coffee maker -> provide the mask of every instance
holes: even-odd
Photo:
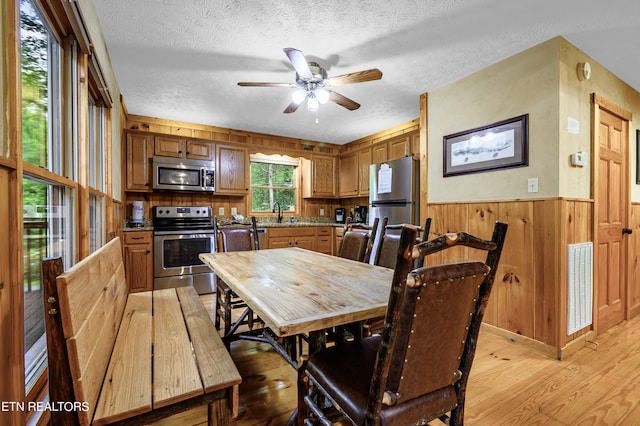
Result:
[[[335,213],[335,219],[336,223],[345,223],[346,219],[346,209],[344,208],[336,208]]]
[[[354,222],[359,223],[366,223],[367,221],[368,210],[368,206],[355,206],[354,213]]]

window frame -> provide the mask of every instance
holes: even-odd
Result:
[[[260,185],[253,186],[251,175],[251,163],[262,163],[293,166],[294,170],[293,183],[293,188],[285,187],[279,187],[275,186],[271,188],[277,189],[294,190],[294,211],[282,211],[288,215],[296,217],[301,216],[302,197],[301,194],[301,173],[300,171],[301,163],[299,158],[294,158],[286,155],[276,154],[266,154],[259,153],[255,154],[251,154],[249,160],[249,175],[250,179],[249,184],[248,205],[248,209],[251,215],[256,216],[273,216],[272,210],[266,211],[253,211],[253,188],[269,188],[268,186]]]

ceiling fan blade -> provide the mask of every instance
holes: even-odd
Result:
[[[282,87],[293,88],[298,87],[297,84],[293,83],[279,83],[259,82],[240,82],[236,83],[240,86],[245,87]]]
[[[305,95],[305,98],[300,102],[292,101],[283,112],[286,113],[292,113],[296,111],[299,107],[305,101],[307,97]]]
[[[301,51],[293,48],[284,48],[283,50],[288,57],[294,68],[299,76],[305,80],[309,80],[313,79],[313,75],[306,59]]]
[[[377,69],[370,69],[368,70],[351,73],[329,78],[324,82],[332,86],[365,82],[374,80],[378,80],[382,78],[382,72]]]
[[[355,110],[359,108],[360,104],[336,92],[330,91],[330,100],[347,109],[351,110]]]

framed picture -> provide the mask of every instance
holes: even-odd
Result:
[[[640,129],[637,129],[636,132],[636,184],[640,184]]]
[[[443,177],[496,170],[506,168],[528,166],[528,114],[523,115],[484,126],[445,136],[443,140]]]

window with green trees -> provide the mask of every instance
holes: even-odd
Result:
[[[63,174],[63,155],[61,131],[62,116],[61,77],[62,72],[61,47],[41,16],[35,2],[28,0],[20,0],[21,81],[22,85],[22,157],[24,162],[38,167],[29,167],[23,177],[23,242],[24,264],[23,286],[24,294],[24,331],[25,389],[27,394],[46,366],[46,346],[40,265],[43,258],[53,256],[62,256],[66,268],[73,264],[74,256],[73,230],[74,192],[72,188],[58,183],[67,178]],[[51,181],[49,172],[54,173],[58,178]]]
[[[278,202],[283,212],[297,212],[297,163],[289,161],[284,161],[280,162],[276,159],[260,158],[252,158],[250,166],[251,180],[251,208],[252,212],[271,212],[276,202]]]

